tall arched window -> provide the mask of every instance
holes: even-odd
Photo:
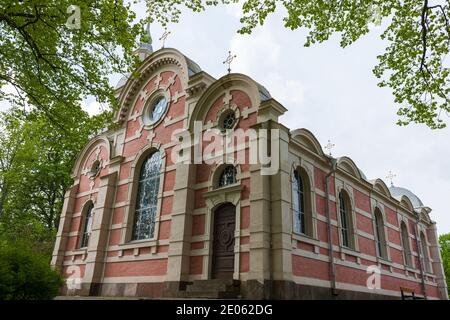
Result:
[[[89,202],[86,206],[84,210],[85,214],[84,213],[83,231],[81,236],[80,247],[80,248],[84,248],[88,246],[89,239],[91,232],[92,228],[93,212],[93,207],[94,207],[92,202]]]
[[[350,200],[348,196],[344,190],[339,193],[339,204],[340,224],[342,243],[343,247],[353,248],[352,230],[351,207]]]
[[[420,235],[421,247],[422,255],[426,272],[431,272],[430,262],[429,257],[427,241],[423,232],[421,232]]]
[[[293,211],[293,226],[294,232],[304,234],[311,235],[311,227],[309,222],[311,213],[307,208],[309,208],[309,203],[307,203],[307,198],[306,194],[309,188],[307,186],[305,177],[303,177],[298,170],[294,170],[294,175],[292,181]]]
[[[137,240],[150,239],[154,237],[156,213],[157,209],[159,186],[160,179],[161,157],[160,152],[155,152],[147,157],[142,164],[140,171],[138,186],[138,192],[136,200],[136,208],[134,220],[133,233],[132,239]]]
[[[229,165],[224,168],[219,178],[218,185],[219,188],[233,184],[237,182],[237,177],[236,179],[237,173],[236,169],[233,165]]]
[[[408,231],[406,225],[404,221],[402,221],[401,224],[401,233],[403,249],[403,252],[405,264],[406,266],[410,266],[412,265],[411,258],[411,254],[409,238]]]
[[[386,241],[385,236],[383,219],[382,214],[378,208],[377,208],[374,215],[375,217],[375,232],[377,248],[377,252],[378,256],[387,259],[387,254]]]

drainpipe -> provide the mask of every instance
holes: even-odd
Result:
[[[273,249],[272,228],[272,191],[270,191],[269,194],[269,215],[270,219],[269,228],[269,247],[270,245],[269,252],[269,300],[273,299]],[[272,190],[272,179],[271,175],[268,176],[269,182],[269,190]]]
[[[425,282],[424,261],[423,262],[424,257],[423,255],[421,242],[419,230],[419,224],[420,216],[418,216],[416,220],[415,233],[417,252],[419,256],[419,263],[421,275],[421,282],[423,294],[425,299],[427,299],[426,286]]]
[[[272,175],[267,175],[269,191],[268,196],[269,209],[268,207],[269,215],[269,261],[268,265],[269,280],[267,292],[264,292],[263,295],[265,299],[272,300],[273,296],[273,254],[272,219]],[[271,153],[271,148],[272,144],[271,142],[272,138],[271,133],[268,137],[267,146],[267,152],[271,158],[272,154]],[[267,128],[270,134],[271,132],[272,126],[270,121],[263,124],[263,128]]]
[[[332,295],[338,295],[336,291],[336,269],[334,261],[334,255],[332,235],[332,226],[330,212],[330,207],[329,203],[330,199],[329,195],[328,178],[333,175],[334,178],[337,165],[337,161],[334,157],[329,157],[329,162],[331,166],[331,170],[325,177],[325,184],[326,206],[326,216],[328,224],[329,255],[330,267],[329,271],[331,286],[331,291]]]

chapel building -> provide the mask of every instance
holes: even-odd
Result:
[[[246,75],[233,73],[216,80],[177,50],[166,47],[153,53],[150,46],[142,46],[137,52],[143,60],[136,77],[123,78],[116,90],[120,108],[116,115],[114,128],[95,136],[80,153],[73,169],[73,185],[67,190],[51,265],[63,272],[68,281],[62,290],[63,294],[113,296],[241,298],[262,299],[400,299],[402,294],[431,299],[448,299],[435,222],[430,219],[431,209],[407,189],[387,186],[381,179],[369,180],[349,157],[335,158],[324,153],[321,145],[310,131],[304,128],[292,130],[280,124],[279,117],[287,111],[265,88]],[[268,134],[248,135],[238,149],[245,155],[246,161],[227,156],[214,163],[177,160],[194,155],[196,146],[207,148],[207,141],[199,137],[214,129],[223,135],[231,130],[264,132]],[[267,163],[250,163],[251,144],[265,146],[272,159]],[[190,137],[195,145],[192,149],[179,148]]]

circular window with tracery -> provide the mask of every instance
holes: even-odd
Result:
[[[95,160],[97,161],[94,161],[88,173],[88,174],[90,178],[94,178],[100,173],[101,167],[101,162],[99,160]]]
[[[235,126],[237,122],[235,111],[231,109],[227,110],[228,111],[223,112],[219,119],[219,125],[220,129],[224,130],[233,129]]]
[[[149,116],[150,124],[152,124],[160,120],[166,110],[168,103],[166,97],[162,96],[152,101],[151,104],[152,104],[149,110]]]

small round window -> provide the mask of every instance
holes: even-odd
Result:
[[[229,110],[223,114],[221,118],[222,118],[220,122],[220,126],[222,130],[233,129],[235,125],[236,121],[236,118],[235,113],[233,110]]]
[[[164,97],[160,97],[154,101],[152,106],[150,110],[149,109],[150,115],[149,113],[150,123],[154,123],[161,119],[167,107],[167,99]]]
[[[92,178],[96,177],[99,173],[101,168],[101,164],[99,160],[96,160],[92,165],[90,170],[89,172],[89,176]]]

